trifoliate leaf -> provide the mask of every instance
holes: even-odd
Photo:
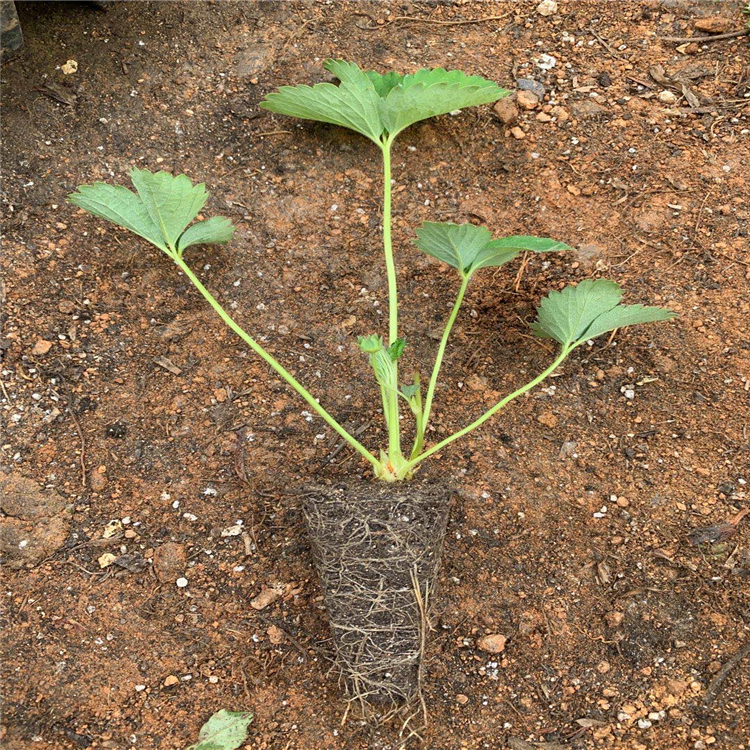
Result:
[[[155,224],[139,196],[122,186],[98,182],[91,185],[80,185],[76,192],[68,195],[68,202],[81,208],[96,216],[103,218],[131,231],[147,240],[162,250],[167,251],[165,240],[160,228]]]
[[[234,229],[230,221],[222,217],[217,217],[201,222],[185,230],[204,205],[208,195],[203,184],[193,185],[185,175],[174,177],[164,172],[154,174],[144,170],[134,169],[130,175],[139,194],[134,193],[125,187],[103,183],[79,186],[76,192],[68,195],[68,201],[99,217],[106,219],[139,235],[170,255],[176,250],[180,255],[189,244],[224,243],[231,239]]]
[[[593,337],[625,325],[669,319],[675,314],[662,308],[618,305],[623,294],[618,284],[604,279],[595,280],[587,279],[576,285],[569,285],[559,292],[553,291],[543,299],[538,310],[537,321],[531,325],[533,331],[542,337],[555,339],[564,346],[576,346]]]
[[[313,86],[301,85],[280,87],[278,91],[268,94],[259,106],[277,113],[306,119],[334,124],[354,130],[378,143],[384,129],[380,114],[381,100],[371,80],[356,64],[337,60],[327,60],[324,66],[342,80],[339,86],[329,83],[320,83]]]
[[[197,743],[191,746],[188,750],[236,750],[244,743],[248,735],[248,727],[254,717],[251,712],[232,712],[223,709],[213,714],[200,730]]]
[[[458,225],[453,223],[425,222],[417,231],[416,245],[424,252],[458,269],[462,274],[468,271],[477,255],[492,239],[491,233],[484,227],[467,224]]]
[[[135,168],[129,173],[134,185],[153,221],[161,230],[170,247],[175,247],[178,239],[185,229],[202,209],[208,196],[203,183],[194,185],[186,175],[175,176],[163,171],[155,173]]]
[[[478,76],[468,76],[460,71],[447,71],[440,69],[422,70],[411,76],[405,76],[400,84],[392,88],[382,103],[382,122],[390,135],[394,136],[413,123],[439,115],[473,106],[495,102],[510,93],[493,82]]]
[[[458,70],[425,69],[403,76],[395,72],[381,74],[374,71],[363,71],[354,63],[341,60],[327,60],[324,67],[338,77],[340,86],[322,82],[313,86],[285,86],[265,97],[259,106],[277,113],[339,125],[359,132],[379,144],[384,133],[394,136],[414,122],[468,107],[496,101],[509,93],[493,82],[478,76],[469,76]]]
[[[431,256],[448,263],[459,270],[464,275],[470,275],[482,268],[500,266],[515,258],[518,253],[523,251],[546,252],[572,249],[565,244],[550,239],[530,236],[515,236],[492,240],[490,232],[486,228],[468,224],[426,222],[417,231],[417,246]]]
[[[179,238],[177,244],[177,250],[181,255],[188,246],[199,244],[224,244],[228,242],[232,239],[235,229],[230,220],[224,217],[213,217],[207,220],[196,223],[189,227]]]

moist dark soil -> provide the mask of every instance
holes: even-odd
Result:
[[[200,726],[219,708],[255,713],[247,746],[258,750],[399,748],[398,726],[374,728],[351,711],[332,669],[334,650],[295,486],[354,480],[368,468],[232,335],[169,261],[144,242],[66,205],[64,197],[82,182],[126,182],[132,166],[186,173],[212,190],[205,214],[229,216],[239,229],[230,246],[190,249],[189,262],[220,301],[372,451],[386,443],[378,392],[355,337],[385,331],[387,288],[380,247],[380,154],[366,139],[332,126],[294,121],[259,109],[260,98],[280,85],[321,81],[323,59],[339,56],[379,70],[453,66],[542,96],[506,110],[481,107],[414,125],[394,147],[394,236],[406,347],[403,371],[428,373],[459,284],[454,272],[414,248],[414,231],[424,219],[482,223],[496,235],[531,234],[555,237],[577,250],[531,257],[473,278],[445,358],[429,440],[434,445],[550,364],[553,348],[528,332],[540,297],[564,284],[599,275],[623,284],[626,302],[669,306],[680,314],[673,322],[622,330],[578,350],[552,378],[424,467],[457,482],[438,581],[440,604],[425,659],[424,696],[429,718],[426,747],[447,750],[495,748],[530,740],[568,748],[736,750],[747,746],[748,660],[736,660],[748,638],[747,402],[749,383],[748,39],[683,44],[659,38],[697,35],[708,20],[730,30],[743,28],[742,2],[561,2],[549,17],[536,11],[538,3],[121,2],[103,12],[83,3],[17,3],[26,46],[2,67],[3,249],[1,463],[33,489],[10,509],[12,565],[2,572],[3,750],[183,750],[196,740]]]
[[[314,562],[320,578],[338,662],[350,694],[363,702],[393,707],[414,702],[420,688],[422,660],[431,625],[430,620],[435,601],[435,587],[452,494],[445,482],[414,480],[408,483],[382,484],[367,482],[337,486],[303,496],[303,511],[310,538]]]

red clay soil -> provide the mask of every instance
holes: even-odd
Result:
[[[533,257],[476,279],[456,325],[437,402],[432,442],[465,424],[549,363],[552,349],[528,334],[535,306],[545,291],[582,278],[604,276],[624,284],[628,301],[667,305],[681,315],[670,323],[627,329],[576,352],[553,379],[429,464],[428,474],[450,474],[459,485],[445,546],[438,617],[426,658],[427,748],[747,748],[748,527],[747,506],[748,276],[749,50],[747,37],[691,45],[657,38],[743,29],[742,3],[650,2],[563,2],[547,17],[533,3],[111,3],[107,12],[79,3],[18,3],[26,47],[2,68],[4,249],[2,405],[4,420],[3,747],[9,750],[86,748],[184,750],[210,715],[221,708],[255,712],[246,748],[304,750],[402,747],[397,726],[372,727],[347,708],[330,667],[331,645],[300,510],[297,488],[368,471],[347,449],[325,464],[337,438],[219,322],[174,266],[144,242],[68,206],[64,197],[81,182],[124,181],[132,165],[185,173],[212,189],[207,213],[228,215],[239,228],[232,246],[191,249],[190,262],[211,290],[370,447],[385,443],[379,401],[355,335],[383,331],[387,293],[379,237],[379,154],[365,139],[334,127],[295,121],[258,109],[260,97],[280,85],[322,80],[321,60],[333,55],[383,70],[445,65],[484,75],[515,89],[520,78],[544,85],[543,100],[521,96],[522,108],[489,106],[415,125],[394,148],[395,228],[407,366],[428,370],[458,284],[454,272],[417,252],[412,232],[424,219],[481,222],[497,234],[546,234],[576,246],[576,254]]]

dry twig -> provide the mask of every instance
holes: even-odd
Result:
[[[719,690],[724,681],[732,669],[739,664],[740,661],[750,653],[750,642],[748,642],[723,665],[712,681],[706,692],[704,704],[709,707],[714,701]]]
[[[674,37],[670,36],[666,37],[657,37],[660,41],[665,41],[681,43],[689,43],[693,42],[698,43],[711,42],[741,37],[750,34],[750,29],[746,30],[709,36],[695,37]]]
[[[475,24],[487,22],[504,20],[516,11],[508,11],[510,12],[497,16],[491,16],[474,19],[460,19],[455,21],[451,21],[409,16],[397,16],[390,18],[382,24],[376,24],[372,26],[357,26],[364,30],[373,30],[382,29],[394,23],[402,21],[404,22],[421,23],[448,26]],[[368,14],[360,13],[356,15],[364,15],[373,20]]]

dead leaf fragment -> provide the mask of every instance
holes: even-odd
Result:
[[[689,534],[688,539],[692,546],[698,546],[705,543],[714,543],[727,540],[733,536],[737,531],[736,526],[730,523],[721,523],[713,526],[701,528],[695,530]]]
[[[177,366],[168,358],[164,356],[159,356],[154,359],[154,363],[175,375],[180,375],[183,371]]]
[[[601,721],[589,718],[583,718],[575,719],[577,724],[585,728],[598,727],[606,726],[606,723]]]
[[[78,64],[76,60],[71,59],[61,66],[61,71],[66,75],[70,75],[76,73],[78,69]]]
[[[102,536],[105,540],[113,537],[121,532],[123,528],[122,523],[119,519],[115,519],[108,522],[103,531]]]
[[[159,336],[166,341],[176,341],[188,335],[193,330],[187,322],[179,320],[175,320],[170,323],[157,327],[156,331]]]
[[[115,555],[109,552],[105,552],[98,559],[99,567],[103,569],[108,567],[114,563],[116,559]]]
[[[77,98],[76,94],[68,89],[50,82],[46,83],[46,84],[34,87],[34,90],[39,92],[53,100],[66,105],[71,106],[76,102]]]

